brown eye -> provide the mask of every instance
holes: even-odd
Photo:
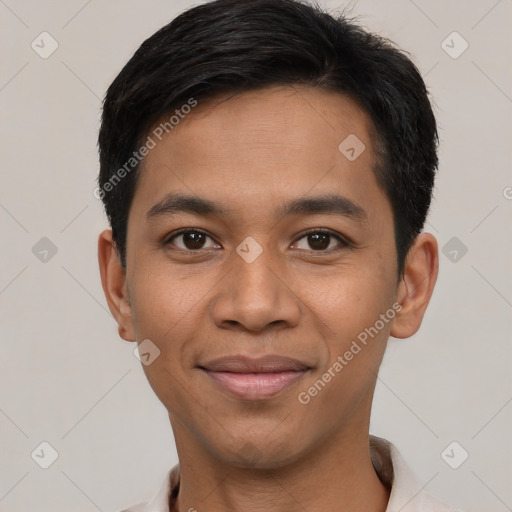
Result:
[[[315,250],[324,250],[328,248],[330,241],[331,236],[325,233],[317,233],[308,235],[308,242],[310,247]]]
[[[317,230],[315,231],[311,231],[298,240],[296,243],[297,248],[305,250],[310,250],[318,252],[326,252],[331,249],[340,249],[346,246],[347,244],[342,238],[328,231]],[[300,241],[305,240],[305,243]]]
[[[194,230],[187,230],[174,235],[166,241],[166,245],[172,244],[179,249],[191,251],[195,251],[203,249],[215,247],[216,248],[221,247],[217,244],[215,244],[211,238],[203,232]],[[211,241],[210,246],[205,246],[205,245],[209,239]]]
[[[188,249],[201,249],[205,242],[206,237],[203,233],[191,232],[180,235],[184,238],[182,238],[184,246]]]

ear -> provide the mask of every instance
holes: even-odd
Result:
[[[127,341],[135,341],[136,339],[132,321],[131,308],[126,283],[126,275],[125,270],[122,266],[113,240],[111,230],[105,230],[100,234],[98,242],[98,257],[102,286],[109,308],[118,325],[118,330],[120,337]]]
[[[401,304],[402,308],[397,314],[393,322],[390,335],[396,338],[408,338],[417,332],[421,324],[425,312],[433,292],[437,278],[439,265],[438,248],[437,241],[433,235],[426,233],[420,233],[407,255],[403,275],[399,284],[397,294],[397,302]]]

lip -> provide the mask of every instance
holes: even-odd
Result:
[[[259,400],[272,397],[300,380],[310,369],[306,364],[291,358],[271,355],[258,358],[250,358],[243,356],[233,356],[220,358],[209,362],[199,367],[213,382],[226,391],[239,398],[250,400]]]

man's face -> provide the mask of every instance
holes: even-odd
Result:
[[[126,291],[130,303],[133,334],[139,342],[149,338],[161,354],[144,369],[152,387],[168,410],[177,440],[197,445],[217,459],[243,466],[274,467],[295,460],[335,436],[351,435],[363,429],[368,419],[376,376],[393,320],[377,322],[394,305],[398,281],[392,210],[372,171],[375,161],[366,114],[346,96],[314,89],[282,87],[240,94],[220,103],[199,104],[174,130],[160,140],[145,159],[130,212],[127,235]],[[269,355],[293,359],[297,365],[277,361],[276,366],[249,372],[246,361]],[[208,214],[209,208],[181,208],[185,202],[176,202],[177,196],[193,196],[216,204],[220,211]],[[373,326],[372,334],[357,352],[352,343],[362,332]],[[223,357],[235,358],[235,362],[213,363]],[[315,383],[329,372],[323,386]],[[352,348],[353,358],[343,356]]]

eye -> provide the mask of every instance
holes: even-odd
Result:
[[[300,238],[295,244],[295,248],[305,250],[309,250],[311,249],[316,252],[331,252],[332,249],[341,249],[349,245],[348,243],[339,236],[328,230],[316,229],[310,231]],[[302,248],[301,243],[302,239],[306,241],[302,243]]]
[[[164,241],[164,246],[173,245],[181,250],[190,251],[196,251],[211,248],[220,248],[221,246],[214,241],[211,237],[202,231],[195,229],[189,229],[185,230],[182,230],[169,237]],[[210,240],[210,245],[206,245],[207,240]]]

